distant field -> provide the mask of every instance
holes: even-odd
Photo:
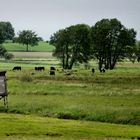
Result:
[[[52,52],[9,52],[12,53],[14,56],[14,58],[52,58],[53,56],[52,57]]]
[[[54,50],[54,46],[51,45],[45,42],[39,42],[39,45],[37,46],[32,46],[34,47],[29,46],[29,51],[38,52],[52,52]],[[20,52],[21,51],[22,52],[26,51],[26,46],[18,43],[13,43],[7,42],[9,43],[4,43],[3,46],[10,52]]]

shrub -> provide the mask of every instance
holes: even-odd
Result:
[[[33,80],[33,78],[31,74],[29,73],[25,73],[21,75],[20,80],[24,82],[32,82]]]

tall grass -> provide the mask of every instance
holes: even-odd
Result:
[[[14,72],[10,71],[7,73],[9,98],[9,108],[7,112],[15,113],[28,114],[35,114],[43,116],[49,116],[58,118],[82,120],[98,121],[115,123],[130,124],[135,124],[140,125],[140,85],[139,65],[138,63],[136,69],[126,67],[125,69],[120,67],[114,71],[108,71],[104,74],[97,73],[93,74],[88,70],[81,69],[67,72],[71,72],[71,75],[68,76],[66,75],[67,71],[61,71],[57,71],[55,76],[49,76],[49,69],[43,72],[35,72],[34,70],[30,71],[28,69],[20,72]],[[30,75],[32,80],[29,82],[25,82],[28,81],[28,74]],[[1,112],[5,112],[1,104],[1,106]],[[25,78],[23,81],[23,77]]]
[[[94,122],[83,121],[67,120],[63,120],[45,117],[32,116],[26,115],[6,114],[1,114],[0,117],[0,140],[20,140],[18,139],[25,140],[36,140],[40,139],[45,140],[74,140],[80,139],[89,140],[94,140],[92,139],[99,140],[122,140],[135,139],[139,139],[140,127],[140,126],[124,125],[120,125],[104,123]]]

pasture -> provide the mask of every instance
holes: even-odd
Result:
[[[34,47],[30,46],[29,47],[29,51],[32,52],[52,52],[54,48],[55,47],[49,44],[50,43],[43,42],[39,42],[38,46],[32,46]],[[10,52],[26,52],[26,45],[23,45],[18,43],[6,42],[8,43],[4,43],[3,46]]]
[[[93,74],[90,69],[85,69],[84,65],[75,65],[73,70],[68,70],[62,71],[60,63],[57,59],[52,57],[40,58],[28,58],[23,57],[17,57],[11,61],[7,61],[1,60],[0,65],[0,70],[7,70],[7,79],[9,98],[8,96],[9,104],[9,109],[4,109],[2,100],[0,103],[0,111],[2,116],[0,119],[0,129],[0,136],[4,139],[27,139],[39,139],[40,136],[44,139],[106,139],[110,140],[117,139],[136,139],[140,137],[140,85],[140,64],[138,63],[133,64],[129,62],[120,62],[115,69],[101,74],[98,70],[96,62],[89,62],[95,69],[95,73]],[[57,68],[56,75],[54,76],[49,75],[50,66],[54,66]],[[45,71],[39,72],[34,70],[35,66],[45,66]],[[18,65],[24,68],[20,71],[12,71],[13,66],[17,66]],[[8,127],[12,124],[13,128]],[[5,131],[7,127],[8,132]],[[26,132],[27,129],[31,131]]]

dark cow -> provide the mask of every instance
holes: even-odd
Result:
[[[92,73],[95,73],[95,69],[93,67],[92,69]]]
[[[102,72],[105,73],[105,69],[102,69]]]
[[[55,67],[50,67],[50,75],[55,75],[55,69],[56,71]]]
[[[100,70],[101,74],[102,72],[105,73],[105,69],[103,68],[101,69]]]
[[[18,70],[16,71],[20,70],[21,72],[21,66],[15,66],[13,69],[13,71]]]
[[[44,71],[45,69],[45,67],[35,67],[35,70],[38,71]]]
[[[50,70],[54,70],[55,71],[56,70],[55,67],[50,67]]]

